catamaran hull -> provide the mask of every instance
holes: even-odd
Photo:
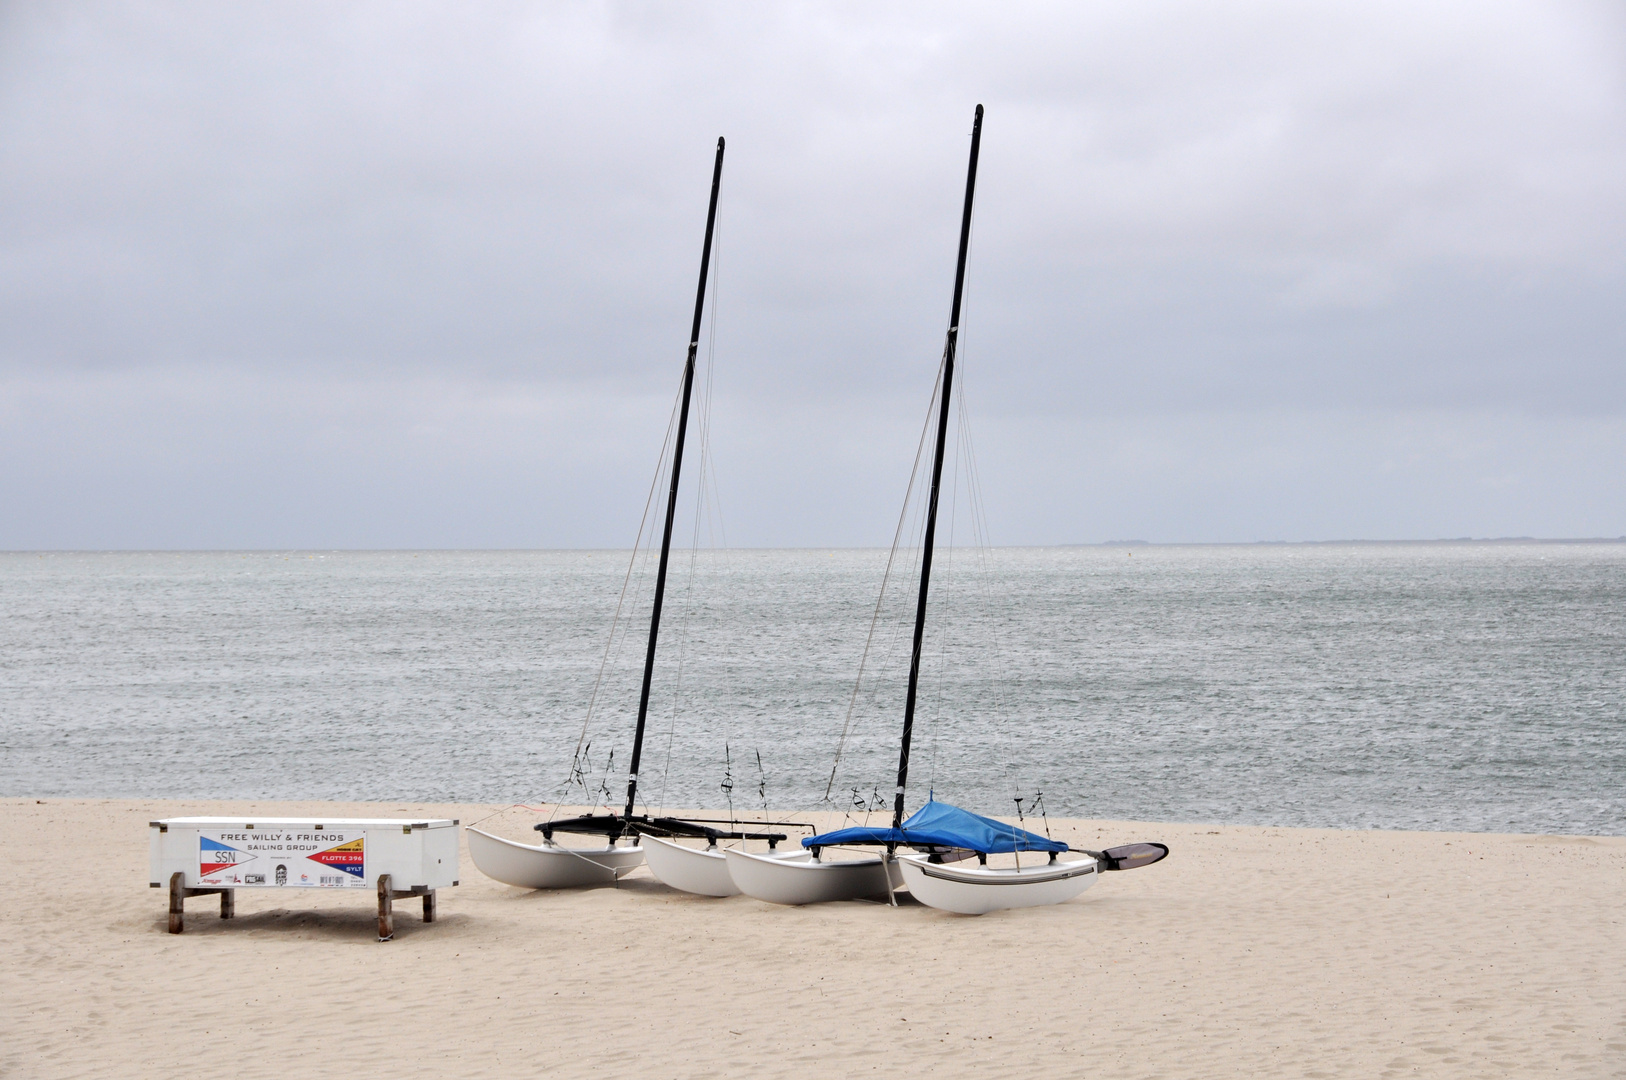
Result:
[[[703,896],[722,897],[737,895],[741,892],[731,878],[723,852],[716,848],[699,849],[651,836],[643,836],[640,841],[645,853],[646,864],[657,879],[674,889]]]
[[[808,856],[774,856],[729,849],[725,854],[731,878],[740,891],[754,898],[777,904],[793,905],[850,900],[887,894],[902,882],[895,861],[876,857],[845,861],[817,861]]]
[[[930,863],[927,856],[910,854],[898,857],[903,878],[913,897],[932,907],[965,915],[980,915],[1000,910],[1058,904],[1074,898],[1095,883],[1100,872],[1095,861],[1047,864],[1020,869],[1008,868],[964,867]]]
[[[535,847],[498,837],[473,828],[465,828],[471,858],[480,872],[498,881],[521,888],[547,889],[612,884],[621,876],[644,861],[644,852],[640,846],[585,849],[568,848],[550,843]]]

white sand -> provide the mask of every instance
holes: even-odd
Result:
[[[4,918],[0,939],[0,1077],[443,1075],[457,1077],[844,1077],[848,1076],[1371,1077],[1626,1077],[1626,839],[1051,822],[1060,837],[1093,846],[1145,839],[1169,842],[1174,854],[1158,866],[1110,876],[1070,904],[966,919],[920,907],[851,903],[786,910],[741,897],[718,901],[671,893],[641,869],[616,888],[539,894],[485,880],[464,854],[462,885],[440,894],[441,922],[421,925],[415,901],[398,902],[396,941],[376,943],[370,897],[240,889],[237,920],[222,922],[215,897],[189,900],[185,934],[166,934],[166,893],[147,887],[147,820],[184,814],[482,817],[493,807],[48,800],[4,799]],[[505,835],[530,838],[528,813],[491,821]]]

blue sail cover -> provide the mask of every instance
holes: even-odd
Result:
[[[1068,845],[944,803],[929,800],[923,807],[903,822],[900,828],[851,827],[803,839],[803,847],[820,847],[847,844],[896,844],[900,846],[962,848],[986,854],[1026,851],[1065,852],[1070,850]]]

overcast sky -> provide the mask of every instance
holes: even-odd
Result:
[[[3,4],[0,15],[0,548],[627,546],[632,542],[683,360],[715,138],[729,139],[721,200],[712,447],[729,543],[774,546],[883,544],[889,541],[943,340],[972,107],[988,109],[964,327],[965,382],[994,543],[1626,535],[1626,6],[1544,3],[711,4]]]

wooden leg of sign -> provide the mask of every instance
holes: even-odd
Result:
[[[178,872],[172,874],[169,884],[169,909],[168,932],[172,934],[180,934],[183,929],[185,886],[184,888],[184,873]]]
[[[220,894],[220,918],[225,919],[235,918],[235,889],[223,889]]]
[[[378,906],[377,913],[377,932],[379,941],[387,941],[393,939],[393,928],[392,893],[390,875],[384,874],[379,876],[377,883]]]
[[[436,918],[436,897],[434,889],[431,889],[423,894],[423,921],[426,923],[434,922]]]

